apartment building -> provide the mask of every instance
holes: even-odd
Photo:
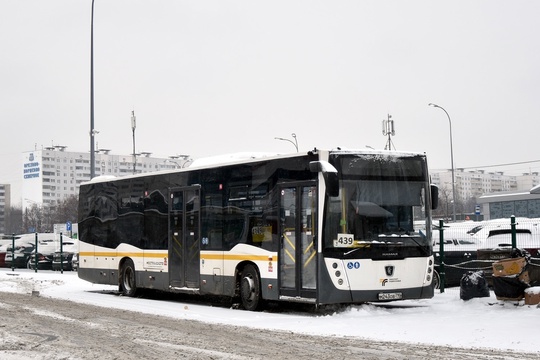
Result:
[[[23,177],[21,194],[23,210],[35,204],[47,207],[53,207],[59,202],[70,196],[78,194],[80,183],[90,180],[90,154],[86,152],[68,152],[65,146],[54,146],[38,150],[23,153],[22,172]],[[109,150],[100,149],[95,152],[95,176],[108,175],[119,176],[178,168],[189,164],[189,160],[184,155],[180,158],[175,157],[165,158],[151,157],[151,153],[145,153],[137,154],[135,158],[131,155],[121,155],[111,154]]]
[[[4,234],[6,229],[6,219],[7,213],[11,207],[10,194],[10,184],[0,184],[0,234]]]
[[[524,191],[528,191],[532,188],[540,183],[540,177],[538,172],[527,173],[520,175],[506,175],[502,172],[487,172],[482,170],[472,171],[465,171],[462,169],[455,169],[455,183],[456,199],[460,201],[466,201],[471,198],[477,198],[485,194],[505,192]],[[452,186],[452,172],[450,170],[443,172],[431,173],[432,183],[438,186],[444,191],[451,192]]]

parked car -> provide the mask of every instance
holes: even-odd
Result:
[[[33,252],[35,247],[33,243],[17,242],[15,246],[14,251],[12,251],[12,245],[8,245],[6,249],[5,261],[6,267],[24,268],[27,267],[28,260]]]
[[[39,270],[48,270],[52,269],[52,257],[55,250],[58,242],[56,239],[55,234],[49,233],[38,233],[37,254],[37,261],[38,259],[37,268]],[[36,253],[37,252],[33,251],[27,261],[26,268],[36,270]],[[34,232],[34,234],[25,234],[20,237],[24,239],[26,238],[31,239],[35,245],[35,240],[36,236]]]
[[[37,254],[37,269],[40,270],[51,270],[52,268],[52,254],[43,254],[39,251]],[[27,262],[27,268],[30,269],[35,270],[36,268],[36,254],[34,250],[30,255],[30,256]]]
[[[0,245],[0,267],[6,267],[5,261],[5,257],[7,249],[7,244],[5,244]]]
[[[477,254],[478,242],[472,237],[465,235],[465,237],[453,238],[444,238],[444,252],[445,274],[445,287],[450,287],[459,286],[462,277],[469,271],[483,270],[487,265],[482,261],[478,261]],[[440,288],[440,275],[441,271],[440,264],[440,242],[437,238],[434,242],[435,271],[433,284],[435,288]]]
[[[13,236],[4,235],[0,237],[0,267],[6,267],[5,260],[5,256],[7,252],[7,247],[12,244],[13,240]],[[15,241],[18,242],[19,236],[15,236]]]
[[[54,253],[52,259],[52,270],[58,270],[62,269],[65,270],[75,270],[73,264],[73,256],[78,253],[78,240],[69,238],[64,239],[62,242],[62,253],[59,248]],[[75,258],[78,259],[78,257]]]
[[[72,259],[72,270],[74,271],[78,271],[79,263],[79,253],[74,253]]]

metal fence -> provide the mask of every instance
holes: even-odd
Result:
[[[62,234],[44,233],[29,233],[31,234],[12,235],[10,239],[6,237],[2,238],[0,244],[0,267],[10,267],[13,272],[17,268],[26,268],[36,270],[59,270],[62,272],[65,270],[75,270],[74,261],[75,256],[78,252],[78,243],[76,239],[72,239]]]
[[[439,222],[433,231],[433,236],[436,270],[434,280],[440,291],[444,292],[445,288],[459,286],[462,277],[470,271],[483,271],[490,284],[491,280],[493,263],[502,259],[517,257],[526,257],[531,275],[531,286],[539,286],[540,270],[540,219],[520,218],[509,218],[483,221],[479,222],[471,221],[452,223]]]

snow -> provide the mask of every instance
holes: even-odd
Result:
[[[210,323],[216,323],[326,336],[345,337],[358,337],[375,340],[444,345],[465,348],[486,348],[527,352],[538,352],[537,336],[540,308],[536,305],[524,305],[524,302],[507,302],[497,300],[494,294],[485,298],[476,298],[466,301],[460,300],[459,288],[451,288],[442,293],[437,292],[433,299],[389,303],[382,306],[371,304],[350,306],[332,313],[317,314],[301,312],[251,312],[223,307],[163,300],[115,296],[110,293],[117,290],[117,286],[97,285],[79,279],[76,272],[61,272],[44,271],[36,272],[24,269],[2,269],[0,273],[0,291],[31,294],[39,292],[39,296],[60,299],[106,307],[183,319],[195,320]],[[61,318],[62,314],[52,314],[47,315]]]
[[[534,286],[536,287],[532,287],[525,289],[525,293],[532,295],[539,295],[540,293],[540,286]]]

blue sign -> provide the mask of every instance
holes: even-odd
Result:
[[[71,231],[72,229],[72,223],[69,221],[67,221],[66,224],[66,231]]]
[[[477,205],[475,207],[475,214],[478,215],[480,214],[480,207],[481,206]]]

